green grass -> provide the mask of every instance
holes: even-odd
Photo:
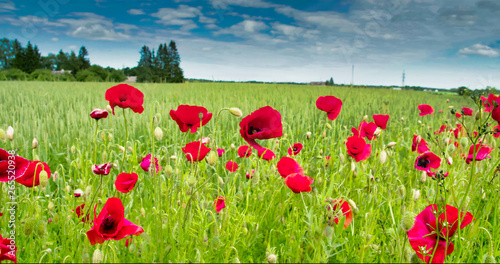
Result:
[[[454,95],[438,95],[424,92],[263,84],[190,83],[184,84],[135,84],[145,95],[143,115],[126,110],[129,130],[127,158],[123,171],[137,173],[140,179],[132,192],[123,194],[116,191],[113,183],[119,173],[122,157],[119,147],[124,145],[125,131],[122,109],[116,108],[116,114],[100,121],[98,136],[94,139],[95,121],[88,116],[94,108],[105,108],[108,103],[104,98],[105,90],[116,84],[105,83],[0,82],[0,128],[14,127],[14,141],[0,142],[0,149],[19,149],[17,154],[31,160],[36,156],[60,174],[57,181],[50,180],[47,189],[29,188],[16,184],[18,208],[16,221],[18,262],[90,262],[95,249],[101,249],[105,262],[266,262],[269,254],[276,254],[278,262],[409,262],[412,253],[406,233],[401,227],[402,215],[408,211],[417,214],[436,200],[436,182],[428,178],[422,183],[421,173],[414,168],[417,152],[411,152],[413,134],[421,135],[429,143],[431,150],[443,158],[442,169],[450,173],[445,182],[447,204],[458,207],[468,188],[471,172],[474,177],[470,187],[468,209],[476,220],[454,237],[455,251],[446,258],[447,262],[481,262],[491,246],[495,257],[499,255],[499,181],[494,168],[500,159],[496,148],[490,158],[467,166],[460,154],[468,152],[468,147],[446,152],[455,162],[447,165],[437,145],[425,133],[438,130],[442,123],[455,127],[456,118],[449,113],[448,105],[460,109],[464,106],[474,107],[473,101]],[[205,135],[212,138],[218,110],[228,107],[239,107],[245,116],[268,104],[282,113],[284,135],[277,145],[274,138],[261,143],[276,152],[277,158],[269,163],[254,156],[242,160],[231,147],[245,144],[239,133],[239,120],[226,111],[221,113],[216,137],[218,146],[227,150],[214,167],[203,161],[192,165],[186,161],[180,147]],[[84,202],[89,203],[94,194],[99,201],[98,212],[108,197],[120,197],[125,207],[125,217],[146,230],[139,236],[134,236],[132,245],[125,248],[125,239],[91,246],[85,234],[92,226],[81,223],[72,210]],[[351,134],[350,127],[357,127],[365,115],[386,114],[391,115],[388,126],[372,144],[372,154],[369,159],[355,164],[355,172],[351,171],[351,161],[344,142]],[[276,168],[277,160],[287,154],[288,147],[295,142],[304,143],[304,149],[296,158],[306,174],[314,179],[314,191],[295,195],[284,183]],[[215,117],[195,134],[183,134],[168,113],[181,104],[199,105],[207,108]],[[341,225],[328,227],[325,202],[328,197],[350,199],[358,206],[351,226],[343,230]],[[343,100],[343,108],[337,120],[329,122],[333,129],[325,129],[326,114],[315,107],[315,100],[321,95],[333,95]],[[97,163],[114,162],[119,166],[103,179],[103,188],[97,189],[99,179],[91,170],[95,139],[97,142]],[[138,159],[154,151],[164,169],[153,178],[140,168]],[[8,235],[7,183],[3,183],[1,199],[0,235]],[[419,117],[418,104],[431,104],[436,111],[433,116]],[[217,196],[226,196],[226,207],[218,215],[211,205]],[[382,165],[377,155],[392,141],[398,144],[388,152],[387,162]],[[234,174],[223,168],[228,160],[236,161],[240,167]],[[91,193],[77,199],[72,194],[77,188],[84,190],[91,187]],[[154,139],[152,131],[157,125],[163,130],[164,135],[161,141]],[[247,180],[244,174],[253,168],[259,173],[251,180]],[[420,190],[422,196],[414,202],[411,190]],[[495,146],[497,139],[487,135],[486,142]],[[34,137],[40,142],[37,150],[30,147]],[[24,233],[34,221],[34,231],[28,236]],[[448,133],[438,136],[441,141],[454,135]],[[174,168],[171,176],[165,173],[167,166]],[[467,124],[472,125],[474,117],[466,117]],[[327,168],[324,156],[332,156]],[[158,117],[158,124],[151,124],[154,115]],[[47,209],[50,202],[54,204],[54,210]],[[305,138],[308,131],[312,132],[311,139]],[[491,241],[484,229],[493,236]]]

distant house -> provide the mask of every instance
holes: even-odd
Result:
[[[402,88],[400,87],[394,87],[393,90],[402,90]]]
[[[69,73],[70,75],[72,71],[70,70],[66,70],[66,71],[63,69],[59,70],[61,71],[52,71],[51,73],[55,75],[59,75],[65,73]]]
[[[325,86],[325,82],[310,82],[309,85],[320,86]]]
[[[137,76],[127,76],[127,79],[123,82],[132,83],[136,83],[137,81]]]

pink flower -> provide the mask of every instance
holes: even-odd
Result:
[[[253,176],[255,172],[255,171],[253,168],[249,174],[248,170],[246,173],[246,177],[247,179],[251,179]]]
[[[485,145],[479,144],[474,145],[476,146],[471,146],[469,150],[468,156],[466,158],[466,163],[468,164],[474,160],[474,152],[476,152],[475,156],[475,160],[479,161],[487,158],[491,158],[492,157],[488,155],[493,151],[493,148],[491,148]]]
[[[429,115],[430,114],[432,115],[434,111],[434,108],[433,110],[432,106],[425,104],[421,104],[423,105],[419,105],[418,108],[421,112],[418,114],[421,116]]]
[[[228,161],[225,166],[226,169],[231,172],[235,172],[238,168],[238,164],[237,163],[232,161]]]
[[[216,200],[215,200],[213,205],[217,213],[221,213],[220,212],[224,207],[225,209],[225,198],[223,197],[217,197]]]
[[[238,156],[241,158],[245,158],[250,156],[252,152],[252,148],[248,145],[243,145],[239,147],[237,153],[238,151]]]
[[[103,118],[107,118],[109,113],[104,109],[95,109],[90,113],[90,117],[96,120],[96,121]]]
[[[353,136],[358,137],[364,138],[365,137],[369,139],[370,141],[373,140],[376,129],[377,131],[377,126],[376,124],[372,122],[368,123],[366,121],[362,121],[360,124],[358,129],[352,128],[351,129]]]
[[[112,163],[104,163],[106,164],[94,165],[92,166],[92,170],[94,174],[99,175],[108,175],[110,172],[111,167],[112,169]]]
[[[151,160],[152,156],[153,155],[149,154],[147,156],[143,158],[141,163],[140,165],[143,170],[147,172],[148,172],[151,165]],[[159,167],[158,160],[156,157],[154,158],[155,162],[156,173],[157,173],[162,169]]]
[[[303,171],[302,167],[298,164],[298,162],[292,158],[288,157],[282,157],[279,162],[278,160],[277,166],[278,172],[283,178],[285,178],[289,175],[295,173],[303,173]]]
[[[264,160],[270,161],[276,157],[275,153],[269,149],[262,147],[256,150],[258,150],[258,157]]]
[[[355,159],[356,162],[362,161],[367,159],[371,154],[372,149],[370,144],[366,144],[365,140],[359,137],[354,136],[348,138],[346,143],[348,155]]]
[[[418,150],[417,151],[417,153],[422,154],[420,153],[424,153],[430,150],[428,147],[428,145],[422,137],[415,135],[413,137],[412,151]]]
[[[466,107],[465,106],[462,110],[462,113],[466,116],[472,116],[473,114],[473,109]]]
[[[304,175],[300,173],[292,173],[285,178],[285,184],[295,193],[305,192],[309,192],[313,190],[312,189],[310,185],[314,182],[312,178],[308,176]]]

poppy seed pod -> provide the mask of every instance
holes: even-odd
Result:
[[[328,123],[326,123],[326,127],[330,130],[332,129],[332,126]]]
[[[34,138],[32,142],[32,148],[35,149],[38,147],[38,142],[36,138]]]
[[[482,118],[482,111],[480,110],[478,110],[475,116],[475,119],[478,120]]]
[[[449,144],[451,145],[448,145],[447,149],[448,153],[453,152],[457,149],[456,148],[454,144]]]
[[[242,117],[243,113],[242,112],[239,108],[236,108],[232,107],[234,108],[229,108],[229,112],[234,116],[240,118],[238,117]]]
[[[189,187],[191,188],[195,186],[197,182],[196,178],[194,176],[190,175],[187,179],[186,182],[188,186]]]
[[[342,152],[339,156],[339,159],[342,165],[343,164],[345,163],[345,157]]]
[[[159,142],[161,140],[163,136],[163,132],[161,128],[160,127],[156,127],[154,131],[154,135]]]
[[[14,131],[13,127],[9,126],[7,130],[6,134],[7,140],[8,138],[11,142],[13,140],[14,136]]]
[[[214,151],[210,151],[210,153],[208,154],[206,158],[206,162],[211,166],[215,166],[216,165],[218,156],[216,152]]]
[[[401,222],[401,228],[405,231],[406,231],[410,230],[413,226],[415,222],[415,217],[417,216],[413,213],[408,211],[403,215]]]
[[[400,185],[398,188],[398,192],[401,198],[404,199],[404,198],[406,194],[406,189],[404,185]]]
[[[103,258],[103,253],[99,249],[95,249],[94,253],[93,251],[92,263],[100,263],[102,262],[104,257]]]
[[[390,142],[385,146],[388,148],[392,149],[396,144],[396,142]]]
[[[270,254],[267,258],[268,263],[276,263],[277,261],[277,256],[274,254]]]
[[[466,148],[468,146],[469,142],[468,138],[464,137],[463,136],[460,140],[460,145],[464,148]]]
[[[173,173],[173,168],[169,165],[167,165],[165,169],[165,173],[167,177],[170,177]]]
[[[47,226],[46,222],[44,221],[39,221],[37,224],[36,231],[37,233],[40,237],[44,237],[46,232]]]
[[[53,211],[55,207],[53,202],[51,201],[50,201],[47,208],[48,208],[49,211]]]
[[[382,150],[379,155],[379,159],[382,165],[383,164],[387,161],[387,155],[386,151]]]

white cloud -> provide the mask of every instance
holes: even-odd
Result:
[[[54,38],[51,38],[51,41],[56,42],[60,40],[56,37],[52,37]]]
[[[260,32],[269,28],[270,27],[261,21],[249,20],[245,20],[241,22],[236,24],[235,24],[228,28],[224,28],[214,32],[213,34],[216,36],[221,35],[233,35],[240,38],[251,39],[255,41],[280,41],[277,39],[273,39],[268,35]]]
[[[12,18],[10,17],[4,18],[8,21],[13,25],[20,26],[26,25],[41,26],[45,26],[62,27],[66,25],[62,23],[49,21],[46,17],[44,18],[36,16],[29,15],[27,16],[23,16],[16,18]]]
[[[269,8],[278,6],[261,0],[210,0],[210,2],[214,8],[219,9],[228,9],[229,6],[254,7],[252,8]]]
[[[0,13],[5,12],[11,12],[17,10],[18,10],[15,6],[15,5],[12,1],[8,0],[0,1]]]
[[[70,29],[66,32],[69,36],[87,39],[97,40],[118,41],[127,40],[131,38],[131,30],[138,28],[134,25],[120,23],[113,23],[111,19],[92,13],[77,13],[79,12],[71,14],[73,18],[66,18],[57,20],[57,22],[65,24]]]
[[[336,28],[343,32],[353,32],[357,30],[357,24],[348,19],[346,15],[333,11],[326,11],[310,12],[298,10],[288,6],[281,6],[275,8],[276,12],[295,19],[297,21],[304,24],[306,26],[317,26],[325,28]]]
[[[201,11],[201,7],[195,7],[184,5],[179,5],[177,9],[171,8],[161,8],[155,13],[151,16],[158,18],[157,23],[170,26],[180,26],[181,31],[189,31],[199,27],[194,21],[196,17],[200,23],[207,24],[212,24],[216,22],[216,19],[204,16]]]
[[[146,13],[141,9],[131,9],[126,12],[132,15],[143,15]]]
[[[500,56],[500,52],[499,51],[488,46],[477,43],[469,47],[467,47],[460,49],[458,53],[460,54],[467,55],[478,55],[488,57],[496,57]]]

